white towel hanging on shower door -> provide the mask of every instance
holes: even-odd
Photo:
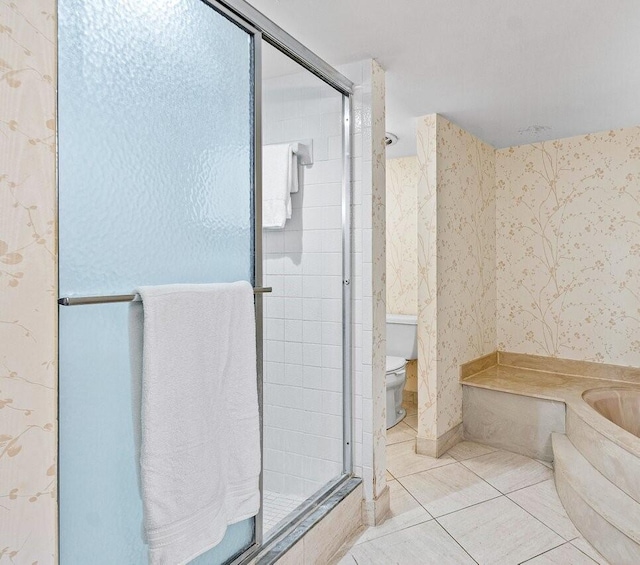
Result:
[[[299,188],[298,179],[298,163],[296,151],[297,144],[285,143],[286,144],[269,145],[264,147],[262,159],[263,163],[263,187],[263,229],[283,229],[287,219],[290,219],[292,214],[291,193],[297,192]]]

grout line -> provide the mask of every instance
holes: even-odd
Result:
[[[568,543],[573,540],[566,540],[562,535],[540,519],[518,503],[517,501],[513,500],[506,495],[508,499],[519,507],[539,522],[566,542]],[[573,522],[567,517],[571,523],[573,526]],[[574,537],[573,539],[578,539]],[[575,529],[575,524],[574,527]]]
[[[425,510],[425,511],[431,520],[435,518],[422,503],[420,503],[406,486],[402,484],[401,480],[397,480],[398,483],[409,495],[419,506]]]
[[[504,493],[508,495],[514,493],[519,492],[523,490],[550,480],[553,481],[555,477],[551,477],[523,487],[520,487],[508,493]]]
[[[549,480],[554,480],[554,479],[553,475],[552,477],[539,481],[536,482],[524,487],[521,487],[517,489],[507,492],[503,493],[508,496],[508,495],[525,489],[531,487],[538,485]]]
[[[444,464],[435,466],[428,469],[425,469],[404,475],[400,476],[395,476],[394,474],[395,479],[399,480],[403,478],[417,474],[424,473],[430,471],[434,469],[444,467],[458,462],[452,458],[452,461]]]
[[[432,517],[427,513],[428,517],[421,521],[413,524],[402,526],[394,530],[364,541],[360,542],[354,544],[353,547],[357,547],[361,545],[365,545],[372,542],[377,541],[389,536],[396,534],[400,532],[435,520],[436,519]],[[363,532],[365,532],[372,527],[367,527]]]
[[[451,511],[433,518],[439,521],[439,519],[464,510],[478,506],[487,502],[492,501],[505,496],[501,493],[496,496],[492,496],[492,497],[487,499],[480,502],[474,503],[459,509]]]
[[[470,471],[495,489],[502,494],[506,496],[514,492],[539,484],[548,480],[552,479],[553,477],[544,479],[523,487],[507,492],[502,491],[494,485],[474,471],[466,466],[463,462],[459,462],[462,464]],[[513,453],[511,452],[505,452],[508,453]],[[488,455],[490,454],[485,454]],[[527,456],[522,456],[525,457]]]
[[[565,542],[550,548],[525,560],[526,561],[519,562],[519,564],[517,565],[523,565],[530,562],[531,561],[558,548],[568,544],[570,543],[565,541]]]
[[[591,556],[586,553],[581,549],[577,546],[572,543],[574,541],[578,539],[580,539],[580,537],[576,537],[575,539],[570,542],[569,543],[576,549],[582,553],[590,559],[595,563],[598,565],[599,561],[595,561]],[[586,543],[603,559],[605,558],[604,557],[600,555],[600,554],[587,540],[583,538],[585,542]],[[606,560],[604,561],[608,563]]]
[[[479,564],[479,563],[466,549],[445,527],[441,524],[437,518],[434,518],[435,521],[445,532],[470,558],[474,563]]]

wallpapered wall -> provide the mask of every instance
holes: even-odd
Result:
[[[499,306],[497,320],[498,349],[516,352],[634,366],[640,365],[640,137],[640,126],[499,150],[496,159],[497,201],[497,285]]]
[[[0,4],[0,398],[0,563],[53,564],[55,551],[56,505],[56,309],[55,150],[55,2],[51,0],[24,0]]]
[[[494,351],[496,342],[495,224],[496,220],[495,181],[495,149],[440,116],[430,115],[418,121],[418,154],[419,176],[418,184],[419,342],[418,376],[419,400],[419,438],[435,440],[462,422],[462,392],[458,381],[460,364]]]
[[[386,236],[387,296],[387,310],[391,313],[417,315],[417,279],[418,271],[417,248],[417,186],[419,171],[417,158],[413,156],[387,160],[386,179],[386,223],[387,227]]]

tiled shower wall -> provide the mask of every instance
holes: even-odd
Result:
[[[307,72],[264,80],[263,86],[263,141],[264,145],[296,141],[313,143],[313,166],[300,167],[300,190],[292,196],[292,217],[282,230],[264,230],[264,284],[273,287],[273,293],[265,298],[264,335],[264,482],[265,490],[307,497],[342,472],[342,119],[342,95]]]

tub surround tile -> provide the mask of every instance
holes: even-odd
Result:
[[[501,492],[505,494],[552,478],[553,474],[551,470],[532,459],[518,454],[504,451],[499,451],[460,462]]]
[[[501,493],[468,469],[459,463],[455,463],[450,465],[411,475],[398,480],[409,492],[430,514],[436,518],[488,500],[501,496]]]
[[[461,381],[465,389],[471,387],[480,388],[523,396],[563,402],[588,424],[635,456],[640,458],[640,439],[619,427],[599,414],[583,400],[582,395],[585,391],[595,388],[612,387],[612,380],[545,372],[508,366],[497,365]],[[637,389],[637,385],[628,382],[616,381],[614,387]]]
[[[386,536],[358,545],[352,549],[351,554],[359,564],[376,565],[415,565],[419,563],[436,563],[440,565],[474,565],[474,561],[469,556],[436,521],[433,520],[395,532]]]
[[[460,365],[460,379],[464,379],[468,377],[483,371],[498,364],[498,351],[493,352]]]
[[[640,384],[640,368],[601,363],[527,354],[500,351],[497,355],[499,365],[509,366],[545,372],[608,380],[621,381]]]
[[[567,410],[567,436],[573,444],[588,461],[594,467],[614,484],[638,502],[640,502],[640,459],[610,440],[583,420],[570,406]]]
[[[401,442],[415,440],[416,435],[416,431],[405,423],[401,422],[390,428],[386,430],[387,437],[387,445],[390,445]]]
[[[452,457],[446,455],[438,459],[432,457],[416,454],[414,441],[390,445],[387,449],[388,469],[394,477],[399,478],[412,474],[449,464],[456,462]]]
[[[497,451],[497,448],[483,444],[470,441],[462,441],[450,449],[446,454],[459,461],[461,461],[488,454]]]
[[[581,497],[561,473],[556,478],[556,485],[558,493],[569,516],[583,535],[588,537],[593,547],[609,561],[616,565],[635,565],[640,562],[640,550],[637,545],[591,508]]]
[[[484,444],[488,444],[536,459],[552,460],[551,432],[565,432],[565,403],[550,400],[528,397],[472,387],[464,387],[463,396],[464,434],[466,438]]]
[[[513,501],[555,532],[568,541],[572,540],[580,536],[580,534],[567,515],[558,496],[553,479],[552,479],[512,492],[507,496]]]
[[[566,543],[525,562],[523,565],[594,565],[596,562],[574,546],[569,543]]]
[[[571,489],[582,499],[582,503],[589,506],[591,512],[596,513],[616,529],[634,545],[637,557],[637,563],[640,563],[640,504],[617,487],[593,467],[575,447],[566,436],[559,434],[554,434],[553,439],[556,462],[555,480],[560,494],[560,485],[568,483]],[[582,516],[571,515],[567,507],[567,512],[581,532],[586,533],[581,529]],[[586,538],[597,547],[596,540],[587,535]],[[602,544],[606,540],[598,536]],[[560,496],[561,500],[565,503],[564,497]]]
[[[562,544],[566,541],[506,497],[501,497],[452,513],[437,520],[478,563],[520,563]]]
[[[390,494],[390,508],[386,520],[377,526],[368,528],[362,533],[356,536],[351,545],[357,545],[421,523],[433,519],[430,515],[410,493],[406,488],[396,480],[393,480],[388,483]]]

